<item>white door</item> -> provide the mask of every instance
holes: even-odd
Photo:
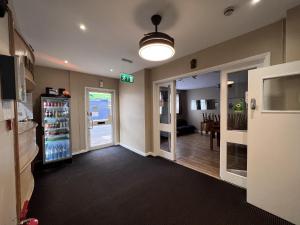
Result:
[[[176,130],[175,126],[176,120],[175,122],[176,116],[175,110],[176,105],[175,100],[175,96],[176,92],[175,88],[175,81],[171,81],[173,82],[161,83],[155,85],[155,94],[154,111],[155,115],[154,119],[155,133],[154,141],[155,145],[155,150],[156,154],[162,157],[166,158],[170,160],[175,160],[175,148]]]
[[[284,64],[250,71],[249,80],[249,93],[248,95],[250,107],[248,114],[249,119],[248,140],[248,166],[247,199],[248,202],[274,214],[296,224],[300,224],[300,119],[300,61]]]
[[[108,90],[96,88],[86,88],[86,94],[85,98],[86,104],[86,137],[87,149],[90,150],[97,149],[113,145],[114,143],[114,90]]]

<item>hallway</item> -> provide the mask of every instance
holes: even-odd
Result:
[[[245,190],[163,159],[150,157],[145,158],[118,146],[114,146],[101,150],[75,156],[72,164],[65,164],[58,169],[45,170],[36,175],[36,186],[30,203],[29,216],[39,218],[41,224],[46,225],[122,225],[137,225],[171,225],[228,224],[232,225],[237,224],[249,225],[256,224],[290,224],[281,219],[246,203],[246,194]]]

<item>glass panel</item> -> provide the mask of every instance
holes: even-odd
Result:
[[[170,124],[171,120],[171,114],[170,109],[171,109],[170,105],[171,103],[170,98],[171,90],[170,85],[165,86],[167,87],[160,86],[159,88],[160,92],[160,123],[166,124]]]
[[[89,117],[88,119],[90,136],[89,134],[90,142],[90,147],[94,147],[113,143],[112,120],[112,94],[110,93],[93,92],[89,92]]]
[[[170,132],[160,131],[160,149],[168,152],[171,152],[171,134]]]
[[[247,177],[247,147],[248,146],[239,144],[231,143],[227,143],[227,171],[232,173],[246,177]]]
[[[228,74],[228,110],[227,129],[230,130],[247,130],[247,105],[246,98],[248,90],[248,70],[243,70],[245,71],[241,71]]]
[[[178,92],[176,95],[176,114],[179,114],[180,112],[180,97]]]
[[[298,75],[293,75],[289,76],[281,77],[266,79],[263,82],[263,106],[264,110],[283,110],[281,111],[289,110],[293,111],[300,110],[300,74],[296,74]]]

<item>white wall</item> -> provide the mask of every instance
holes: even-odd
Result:
[[[145,98],[145,77],[146,79],[145,69],[134,74],[135,80],[133,84],[125,83],[120,82],[119,88],[120,116],[120,144],[129,149],[137,152],[144,155],[146,152],[146,138],[145,133],[146,125],[145,107],[146,109]]]
[[[16,217],[17,219],[16,210],[16,197],[15,180],[14,157],[13,132],[8,130],[6,124],[3,111],[2,101],[0,100],[0,225],[16,225]],[[3,18],[0,18],[0,54],[9,55],[9,49],[8,26],[8,21],[7,17]],[[8,107],[11,111],[10,116],[14,115],[13,114],[12,107]],[[1,100],[1,89],[0,91],[0,98]],[[1,86],[1,80],[0,83]]]
[[[220,89],[217,87],[210,87],[208,88],[203,88],[199,89],[187,90],[186,94],[187,98],[187,118],[186,118],[189,125],[194,125],[199,131],[200,129],[200,124],[203,119],[203,113],[210,113],[219,114],[220,110],[219,109],[213,110],[204,110],[206,111],[200,110],[191,110],[191,104],[192,100],[209,99],[214,99],[218,101],[219,103],[220,99]]]

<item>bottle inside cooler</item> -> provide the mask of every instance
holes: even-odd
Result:
[[[69,118],[69,99],[59,98],[49,98],[45,97],[42,99],[43,115],[44,137],[45,144],[44,161],[47,163],[53,161],[57,161],[72,157],[71,156],[70,146],[69,125],[70,125]]]

